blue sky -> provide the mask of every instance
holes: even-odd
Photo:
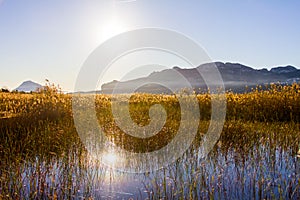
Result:
[[[154,0],[118,1],[106,1],[60,0],[0,0],[0,87],[6,86],[13,90],[22,82],[29,79],[43,84],[46,78],[56,84],[60,84],[64,90],[72,90],[81,66],[92,51],[108,38],[119,33],[129,30],[146,27],[157,27],[171,29],[187,35],[201,45],[213,61],[237,62],[257,68],[270,68],[276,66],[284,66],[289,64],[300,67],[300,11],[300,1],[294,0],[282,1],[272,0],[229,0],[167,1]]]

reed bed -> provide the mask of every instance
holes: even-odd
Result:
[[[226,93],[227,103],[226,121],[218,142],[208,156],[202,159],[199,153],[199,142],[208,127],[211,113],[211,96],[207,94],[197,94],[200,110],[200,118],[198,134],[189,150],[179,159],[165,168],[155,172],[133,175],[114,171],[91,157],[77,134],[73,119],[71,95],[61,93],[54,87],[49,87],[38,93],[27,94],[13,93],[0,93],[0,199],[105,199],[109,198],[160,199],[300,199],[300,129],[299,125],[300,115],[300,84],[294,84],[290,86],[273,85],[263,90],[259,87],[246,94]],[[136,94],[129,97],[129,102],[130,114],[133,121],[142,126],[149,124],[149,109],[152,105],[161,104],[167,112],[167,120],[160,136],[152,139],[144,144],[138,139],[126,138],[126,133],[119,129],[114,120],[111,110],[113,98],[124,98],[124,104],[128,97],[97,94],[95,98],[95,106],[99,123],[107,135],[115,144],[134,152],[147,152],[159,148],[175,136],[180,120],[180,105],[175,95],[164,95]],[[89,95],[82,95],[84,104],[84,97]],[[122,100],[118,106],[122,107]]]

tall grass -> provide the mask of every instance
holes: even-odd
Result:
[[[299,122],[300,110],[300,84],[295,84],[288,86],[276,85],[274,84],[269,86],[265,86],[263,90],[261,87],[254,88],[251,92],[243,94],[238,94],[230,92],[226,92],[227,104],[227,110],[226,112],[228,120],[239,119],[250,121],[290,121]],[[49,88],[38,93],[29,94],[13,93],[0,93],[0,118],[6,118],[15,117],[23,115],[30,115],[30,117],[47,118],[61,118],[65,115],[71,116],[72,111],[71,104],[71,95],[58,93],[55,88]],[[179,105],[178,101],[175,95],[166,95],[136,94],[130,97],[130,107],[132,115],[140,114],[141,110],[143,115],[143,121],[135,121],[142,125],[147,123],[147,113],[151,105],[159,103],[163,105],[168,110],[170,117],[178,111]],[[210,119],[211,109],[211,95],[207,94],[197,94],[200,108],[201,119]],[[107,95],[96,95],[95,102],[97,108],[107,110],[115,96]],[[141,118],[133,116],[133,120]]]
[[[227,93],[227,112],[226,121],[220,139],[208,156],[203,160],[199,154],[199,142],[208,127],[211,111],[211,98],[209,94],[201,94],[197,95],[199,103],[201,119],[197,136],[189,150],[183,156],[174,163],[159,171],[132,176],[107,168],[98,160],[94,160],[89,154],[82,143],[76,131],[73,120],[71,104],[71,95],[62,94],[53,87],[49,87],[37,93],[30,94],[10,93],[0,93],[0,199],[37,199],[108,198],[129,197],[144,199],[259,199],[300,199],[300,162],[298,152],[300,148],[300,130],[299,126],[300,106],[300,85],[295,84],[291,86],[272,85],[264,91],[258,87],[251,92],[242,94]],[[149,108],[153,105],[159,103],[167,110],[167,121],[159,137],[154,137],[147,141],[127,137],[125,133],[117,126],[111,111],[112,98],[123,98],[123,96],[96,95],[95,102],[99,123],[108,137],[118,145],[128,150],[138,152],[148,152],[160,148],[174,138],[180,122],[180,105],[175,95],[163,95],[135,94],[129,99],[131,119],[140,125],[147,125],[149,121]],[[117,190],[123,191],[123,193],[113,193]],[[122,100],[118,106],[122,107]]]

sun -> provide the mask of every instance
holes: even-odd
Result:
[[[114,36],[126,31],[127,27],[125,23],[120,18],[114,17],[112,17],[108,19],[102,24],[101,24],[99,32],[100,32],[100,36],[102,41],[106,40]]]

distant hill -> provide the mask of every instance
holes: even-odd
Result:
[[[112,93],[117,84],[119,89],[114,91],[116,93],[127,93],[137,86],[140,86],[135,92],[158,93],[170,93],[171,91],[165,87],[154,83],[166,84],[164,85],[172,86],[173,90],[179,90],[183,88],[183,86],[175,76],[178,76],[178,72],[190,83],[195,91],[206,90],[207,88],[203,78],[199,74],[197,70],[205,70],[215,65],[219,71],[222,77],[226,90],[232,90],[236,92],[241,92],[245,91],[246,86],[250,87],[254,87],[257,85],[262,85],[279,82],[283,84],[291,84],[294,82],[300,82],[300,70],[292,66],[278,67],[272,68],[271,70],[263,69],[256,69],[237,63],[229,63],[215,62],[201,65],[196,68],[184,69],[177,67],[172,67],[174,68],[151,73],[149,76],[131,80],[122,82],[116,81],[110,82],[102,85],[101,90],[102,93]],[[143,84],[149,82],[153,82],[149,84]]]
[[[34,92],[43,87],[43,86],[37,83],[30,81],[26,81],[24,82],[18,87],[13,91],[26,92]]]

